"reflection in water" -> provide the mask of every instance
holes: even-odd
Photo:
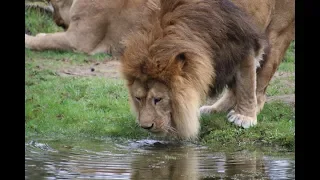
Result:
[[[294,179],[295,164],[293,155],[275,156],[269,156],[265,155],[261,152],[235,152],[231,153],[215,152],[206,148],[190,144],[176,144],[169,142],[146,140],[131,142],[117,143],[107,140],[99,140],[93,141],[86,140],[73,142],[69,141],[39,140],[36,141],[26,140],[25,149],[25,179],[112,179],[130,179],[134,180],[143,179],[158,179],[189,180],[222,178],[233,179]]]
[[[291,161],[281,159],[281,158],[267,156],[265,157],[264,158],[265,166],[265,170],[268,175],[269,178],[272,179],[280,179],[276,177],[288,177],[285,179],[295,179],[295,163]]]
[[[161,179],[184,180],[195,180],[199,179],[198,170],[199,165],[198,152],[194,147],[182,146],[174,146],[172,145],[168,147],[163,144],[159,144],[158,146],[150,150],[144,154],[139,155],[135,156],[133,161],[132,166],[134,170],[131,175],[131,179],[136,180],[144,179],[149,180],[151,179],[156,180]]]

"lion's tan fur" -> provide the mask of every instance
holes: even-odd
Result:
[[[150,81],[161,82],[167,86],[171,99],[172,126],[177,132],[177,136],[183,138],[195,138],[199,130],[199,107],[206,96],[221,90],[227,85],[229,86],[226,96],[232,99],[228,100],[223,99],[217,104],[216,109],[210,106],[209,111],[224,111],[236,108],[231,113],[229,120],[241,126],[248,127],[256,124],[256,115],[260,109],[261,103],[257,99],[259,88],[260,71],[264,70],[270,56],[264,38],[264,34],[271,43],[269,48],[273,48],[272,39],[270,39],[269,25],[273,23],[278,14],[275,14],[278,4],[274,1],[255,1],[241,0],[235,3],[249,14],[252,18],[238,11],[225,1],[222,2],[228,4],[222,7],[234,12],[227,14],[212,3],[209,9],[204,1],[198,0],[185,1],[181,0],[164,1],[158,0],[149,0],[145,9],[146,17],[142,19],[139,31],[135,31],[131,36],[126,37],[124,43],[126,47],[121,62],[121,69],[123,76],[127,81],[127,87],[131,93],[136,90],[131,85],[137,80],[142,82],[141,87],[145,89],[147,97],[149,88],[145,85]],[[267,54],[258,70],[257,81],[255,72],[263,53]],[[132,104],[137,113],[142,113],[145,107]],[[233,43],[232,37],[241,39],[241,45]],[[212,21],[215,26],[208,27],[204,22]],[[197,11],[193,10],[193,6],[185,5],[191,3],[198,7]],[[155,121],[150,117],[144,117],[143,121]],[[283,15],[284,21],[292,21]],[[293,10],[287,12],[292,17]],[[134,96],[130,93],[131,102]],[[223,1],[216,1],[217,4]],[[208,13],[212,7],[212,12]],[[283,52],[287,47],[282,49]]]
[[[41,51],[50,49],[53,50],[63,50],[81,52],[90,54],[103,53],[109,53],[114,55],[118,55],[122,49],[120,42],[123,36],[131,30],[138,18],[138,14],[140,14],[140,9],[146,0],[119,0],[115,1],[111,0],[94,0],[90,1],[86,0],[50,0],[54,8],[54,21],[59,25],[65,28],[66,32],[49,33],[42,36],[35,36],[25,35],[25,46],[28,48]]]

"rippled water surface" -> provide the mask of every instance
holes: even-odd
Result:
[[[162,179],[182,180],[213,179],[295,179],[295,161],[293,153],[289,153],[273,155],[264,152],[258,151],[217,152],[208,148],[191,144],[177,144],[172,142],[149,140],[118,142],[111,140],[79,140],[75,141],[67,140],[57,140],[25,139],[25,179],[29,179],[33,180],[38,179],[132,179],[136,180],[141,179],[155,180]]]

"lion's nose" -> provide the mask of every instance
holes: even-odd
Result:
[[[145,129],[150,130],[154,125],[154,123],[150,124],[152,125],[148,124],[142,124],[144,125],[140,124],[140,128],[141,127]]]

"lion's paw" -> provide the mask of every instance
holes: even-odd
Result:
[[[200,114],[210,114],[214,112],[214,108],[211,106],[203,106],[201,107],[200,108]]]
[[[244,128],[248,128],[253,126],[257,124],[257,120],[256,117],[252,118],[254,117],[245,116],[237,113],[233,110],[232,110],[228,113],[227,117],[229,122],[232,122],[238,126],[242,126]]]

